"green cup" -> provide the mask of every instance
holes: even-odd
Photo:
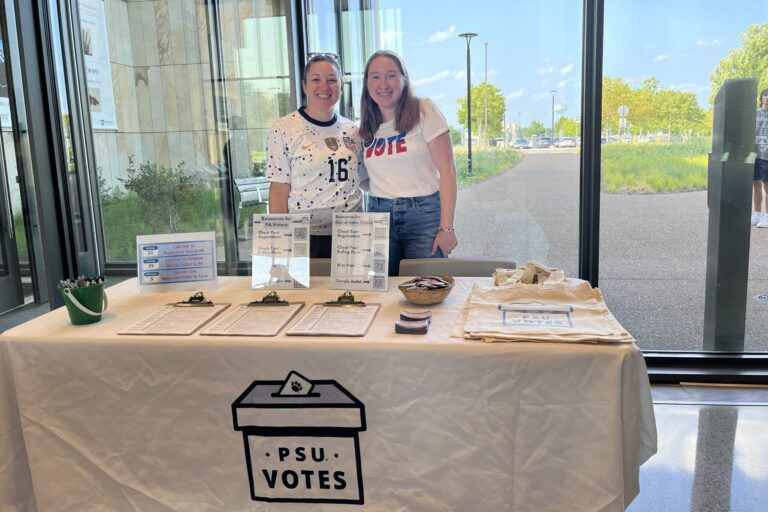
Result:
[[[103,282],[102,284],[79,288],[74,288],[58,287],[63,297],[72,324],[77,325],[82,325],[94,323],[99,321],[103,312],[106,311],[108,305]]]

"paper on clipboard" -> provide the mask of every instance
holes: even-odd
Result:
[[[236,306],[212,322],[201,331],[200,335],[208,335],[259,336],[276,336],[279,332],[298,312],[304,306],[304,302],[292,303],[285,307],[251,307],[246,304]]]
[[[365,336],[375,316],[380,308],[380,304],[373,304],[369,303],[359,307],[333,307],[318,303],[311,306],[303,317],[287,331],[285,335],[330,336]]]
[[[180,307],[175,304],[168,304],[138,322],[117,333],[120,334],[155,335],[190,335],[215,317],[230,305],[228,304],[216,304],[206,307]]]

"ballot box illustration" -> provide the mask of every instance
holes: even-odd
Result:
[[[234,430],[242,432],[251,497],[254,501],[363,504],[364,498],[359,441],[359,433],[366,430],[364,404],[334,380],[311,380],[292,370],[284,381],[254,381],[232,404]]]

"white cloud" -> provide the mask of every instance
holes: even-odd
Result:
[[[442,93],[442,92],[438,94],[430,97],[434,100],[441,100],[445,98],[446,97],[445,93]]]
[[[555,69],[552,65],[548,67],[542,67],[538,68],[535,72],[540,75],[542,75],[552,73],[556,70]]]
[[[451,72],[447,70],[444,70],[430,76],[417,79],[411,81],[412,85],[417,86],[426,84],[433,83],[444,78],[451,76]]]
[[[382,46],[394,43],[400,39],[402,35],[402,31],[390,30],[386,30],[381,32],[380,33],[381,44],[384,45]]]
[[[454,71],[444,70],[427,77],[411,80],[411,85],[416,86],[433,83],[446,78],[453,77],[457,78],[461,78],[465,76],[463,71]]]
[[[522,88],[516,91],[513,91],[507,94],[506,97],[507,100],[514,100],[519,98],[523,96],[524,94],[524,89]]]
[[[570,63],[572,64],[569,64],[560,69],[560,74],[566,74],[570,73],[573,69],[574,68],[574,64]]]
[[[692,83],[681,83],[679,84],[673,84],[669,86],[671,89],[683,92],[687,92],[696,93],[709,90],[709,86],[700,84]]]
[[[454,26],[450,26],[447,31],[439,31],[432,34],[428,37],[427,42],[429,44],[431,44],[444,41],[453,36],[454,36],[456,31]]]
[[[542,93],[532,94],[533,99],[538,100],[551,97],[550,93],[549,92],[546,92]]]
[[[660,54],[653,58],[652,62],[655,63],[662,62],[670,59],[670,57],[664,54]]]
[[[717,39],[707,40],[699,38],[696,42],[697,47],[698,46],[706,47],[713,46],[718,46],[722,45],[725,41],[724,39]]]
[[[557,83],[557,86],[562,88],[566,86],[568,82],[564,80]]]
[[[464,79],[466,76],[464,71],[459,71],[454,73],[454,78],[458,80],[460,79]]]

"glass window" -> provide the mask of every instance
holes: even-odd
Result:
[[[250,243],[242,239],[238,249],[237,238],[248,239],[247,220],[253,212],[266,211],[266,196],[254,199],[240,192],[242,181],[262,176],[266,133],[273,121],[290,110],[290,83],[287,20],[283,1],[240,2],[235,0],[208,2],[185,0],[174,2],[127,2],[119,0],[79,0],[81,35],[90,99],[90,109],[108,263],[135,261],[135,236],[141,234],[202,231],[216,231],[220,262],[226,259],[249,261]]]
[[[740,285],[742,273],[745,280],[740,302],[731,302],[727,321],[734,323],[729,333],[718,338],[738,338],[740,322],[744,350],[766,351],[767,308],[753,297],[766,292],[767,231],[749,227],[751,174],[737,186],[719,195],[708,172],[721,172],[717,162],[711,163],[714,97],[727,78],[757,77],[761,88],[768,86],[764,49],[768,38],[768,24],[762,1],[748,1],[726,11],[715,1],[643,2],[608,0],[605,7],[602,131],[602,180],[600,246],[600,286],[612,311],[637,339],[642,349],[669,350],[716,350],[739,345],[705,343],[720,306],[714,291]],[[742,242],[723,245],[717,237],[731,229],[743,233]],[[742,198],[732,211],[725,208],[732,191]],[[757,108],[756,92],[748,103],[749,124]],[[714,274],[718,260],[723,270]]]
[[[359,104],[362,74],[368,55],[378,49],[392,49],[404,58],[415,94],[433,99],[451,127],[459,184],[455,226],[460,246],[452,253],[455,257],[506,259],[522,263],[534,259],[563,269],[570,275],[577,275],[577,261],[581,60],[581,2],[565,2],[555,11],[547,4],[487,1],[474,4],[470,10],[463,1],[441,1],[439,8],[430,3],[385,0],[363,4],[359,11],[344,3],[341,12],[334,10],[335,2],[320,1],[307,2],[307,48],[312,51],[341,51],[355,106]],[[467,139],[467,40],[459,35],[466,32],[478,33],[469,43],[472,97],[472,173],[468,170],[469,146]]]

